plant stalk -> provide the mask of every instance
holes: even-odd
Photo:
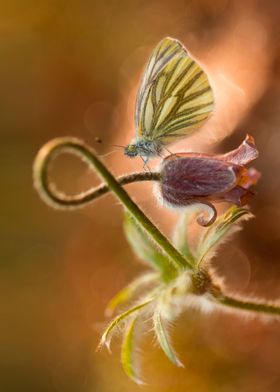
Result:
[[[131,214],[139,225],[169,258],[173,266],[177,271],[186,268],[192,269],[192,265],[184,256],[179,253],[169,241],[149,219],[132,199],[118,181],[108,170],[98,157],[95,154],[94,150],[84,142],[76,138],[66,137],[64,138],[56,138],[45,144],[38,153],[34,163],[33,171],[35,187],[44,201],[56,207],[63,208],[76,208],[86,204],[92,200],[92,190],[88,193],[69,198],[62,194],[57,192],[53,193],[54,186],[50,186],[48,178],[48,168],[53,159],[58,155],[64,152],[69,152],[76,155],[95,169],[100,177],[104,180],[106,185],[98,188],[97,196],[106,193],[109,189],[114,193],[124,206]],[[151,180],[159,180],[159,173],[144,173],[139,176],[134,174],[127,183],[137,181],[145,176]]]
[[[280,315],[280,306],[278,306],[273,304],[257,302],[252,302],[248,300],[243,300],[234,298],[229,296],[223,295],[222,297],[218,298],[216,298],[220,304],[241,310],[250,311],[257,313],[261,313],[271,315]]]

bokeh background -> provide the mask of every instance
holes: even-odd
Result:
[[[215,92],[217,104],[215,114],[199,133],[175,147],[207,152],[224,152],[237,146],[248,131],[254,136],[261,155],[255,165],[263,174],[252,208],[256,216],[215,258],[215,265],[220,275],[224,277],[229,291],[256,295],[276,300],[280,295],[280,60],[280,2],[275,0],[89,0],[76,1],[70,0],[11,0],[0,4],[0,72],[1,186],[0,341],[0,390],[4,392],[77,392],[120,392],[141,390],[123,374],[119,361],[119,341],[114,342],[112,355],[94,352],[106,321],[103,311],[108,300],[143,269],[129,248],[122,231],[122,209],[111,195],[85,209],[73,212],[53,211],[41,201],[32,186],[32,162],[40,146],[51,138],[66,135],[78,136],[93,144],[97,135],[104,143],[94,145],[101,155],[114,150],[112,144],[126,144],[132,136],[134,100],[141,71],[153,46],[166,35],[180,39],[208,72]],[[211,392],[275,392],[280,390],[280,326],[275,320],[267,324],[257,320],[245,320],[233,315],[215,314],[208,316],[187,312],[174,326],[172,335],[177,351],[185,365],[185,369],[176,369],[154,345],[151,335],[146,336],[141,350],[143,374],[149,385],[140,388],[148,392],[168,391]],[[80,162],[66,155],[58,161],[53,170],[53,178],[67,193],[85,189],[98,181]],[[128,190],[165,233],[170,234],[176,216],[157,205],[150,185],[132,185]],[[111,170],[117,174],[142,169],[141,160],[128,160],[120,150],[104,158]]]

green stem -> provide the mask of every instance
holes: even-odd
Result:
[[[218,302],[224,305],[228,306],[241,310],[251,311],[257,313],[262,313],[272,315],[280,315],[280,307],[276,305],[274,305],[267,303],[256,302],[252,302],[248,300],[242,300],[234,298],[227,296],[223,296],[219,298],[215,298],[219,301]]]
[[[46,203],[55,208],[64,210],[82,208],[99,198],[105,195],[111,191],[110,187],[105,183],[75,195],[67,195],[57,189],[55,185],[48,180],[47,171],[45,171],[40,178],[34,177],[35,182],[35,186]],[[141,172],[139,173],[133,173],[120,176],[116,178],[119,184],[123,186],[131,183],[149,181],[159,181],[159,173],[153,172]],[[52,157],[48,157],[47,167],[50,164]]]
[[[150,220],[130,197],[126,191],[109,171],[95,154],[94,150],[82,141],[75,138],[66,137],[64,138],[57,138],[49,142],[41,148],[34,162],[34,184],[36,188],[43,200],[50,204],[61,207],[65,207],[69,199],[61,201],[61,196],[63,200],[64,195],[54,195],[48,179],[48,168],[54,157],[63,152],[70,152],[76,155],[86,162],[97,171],[100,177],[104,180],[108,187],[117,197],[138,223],[145,231],[149,236],[169,258],[176,270],[187,268],[193,269],[191,263],[184,257],[177,250]],[[73,197],[70,198],[70,203],[67,208],[76,208],[80,206],[79,194],[73,205]],[[155,177],[159,181],[159,173],[151,173],[156,174]],[[90,201],[87,200],[83,205]]]

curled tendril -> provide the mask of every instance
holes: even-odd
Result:
[[[197,217],[197,223],[202,226],[206,227],[211,225],[215,221],[217,216],[217,212],[216,209],[212,203],[204,201],[200,201],[194,205],[200,209],[199,215]],[[206,213],[207,217],[204,217]]]
[[[49,179],[49,168],[54,159],[59,155],[65,153],[70,153],[77,156],[89,165],[92,169],[96,170],[96,165],[98,161],[92,148],[78,138],[56,138],[43,146],[38,153],[35,159],[33,168],[34,180],[34,185],[43,200],[49,205],[58,209],[75,209],[84,207],[95,200],[111,191],[110,187],[105,183],[75,195],[67,195],[59,190]],[[121,176],[116,179],[120,185],[125,185],[136,182],[147,181],[160,181],[161,176],[159,172],[140,172]],[[201,208],[202,210],[197,219],[198,224],[205,226],[209,226],[215,221],[217,214],[215,207],[211,203],[203,201],[199,201],[194,205]],[[205,213],[209,216],[206,218],[204,217]]]
[[[175,271],[186,268],[192,269],[191,262],[184,257],[168,240],[144,213],[132,199],[121,185],[139,181],[160,181],[160,173],[136,173],[116,179],[97,156],[92,148],[82,141],[76,138],[66,137],[64,138],[57,138],[45,144],[37,154],[33,167],[34,185],[42,199],[48,204],[56,208],[69,209],[73,209],[81,207],[110,191],[112,191],[122,204],[130,213],[137,223],[158,246],[168,257]],[[104,180],[105,184],[74,196],[68,196],[56,190],[55,186],[51,184],[48,178],[48,170],[51,163],[56,156],[65,152],[69,152],[77,156],[84,161]]]
[[[34,185],[41,197],[45,202],[53,207],[60,209],[74,209],[83,207],[100,197],[111,191],[108,185],[103,184],[73,196],[67,195],[57,189],[55,185],[49,179],[48,173],[50,165],[57,156],[64,153],[70,153],[77,156],[88,164],[91,168],[95,170],[96,166],[94,151],[82,141],[76,138],[58,138],[49,142],[41,148],[36,157],[33,168],[34,178]],[[124,185],[136,182],[145,181],[158,181],[160,178],[160,174],[156,172],[140,172],[121,176],[116,179],[120,185]]]

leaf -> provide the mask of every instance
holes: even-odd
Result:
[[[131,283],[116,294],[111,300],[107,306],[105,313],[108,316],[112,315],[116,308],[128,301],[136,294],[138,290],[142,289],[145,286],[157,281],[159,278],[158,273],[152,272],[151,273],[147,273],[141,276],[136,279]]]
[[[209,259],[217,248],[220,245],[232,234],[240,229],[238,224],[242,220],[250,219],[253,215],[248,209],[244,208],[239,208],[235,206],[232,206],[209,227],[201,239],[197,249],[197,265],[199,266],[205,258]]]
[[[191,211],[187,211],[182,214],[181,215],[178,220],[173,233],[173,243],[176,248],[189,260],[191,264],[194,264],[194,257],[191,250],[190,246],[188,242],[187,233],[187,229],[191,219],[192,215],[190,212]]]
[[[125,214],[124,224],[124,228],[127,239],[130,245],[137,256],[148,264],[148,265],[161,272],[166,281],[174,276],[174,270],[167,257],[160,252],[157,248],[155,244],[150,240],[144,232],[137,224],[129,212]]]
[[[102,346],[106,345],[107,348],[110,352],[110,348],[111,338],[113,333],[117,326],[129,316],[134,313],[139,311],[153,301],[153,298],[150,299],[145,301],[133,307],[122,313],[113,319],[109,324],[102,336],[99,344],[97,350],[101,348]]]
[[[137,320],[137,317],[132,318],[126,328],[123,339],[121,351],[121,363],[124,371],[132,380],[138,384],[144,384],[144,382],[140,379],[139,374],[139,368],[137,368],[135,354],[136,356],[135,349],[135,332]]]
[[[177,357],[174,350],[173,349],[169,339],[168,333],[166,330],[162,321],[160,313],[157,310],[154,314],[153,319],[155,333],[158,341],[162,349],[166,355],[172,363],[179,367],[184,367],[184,366]]]

